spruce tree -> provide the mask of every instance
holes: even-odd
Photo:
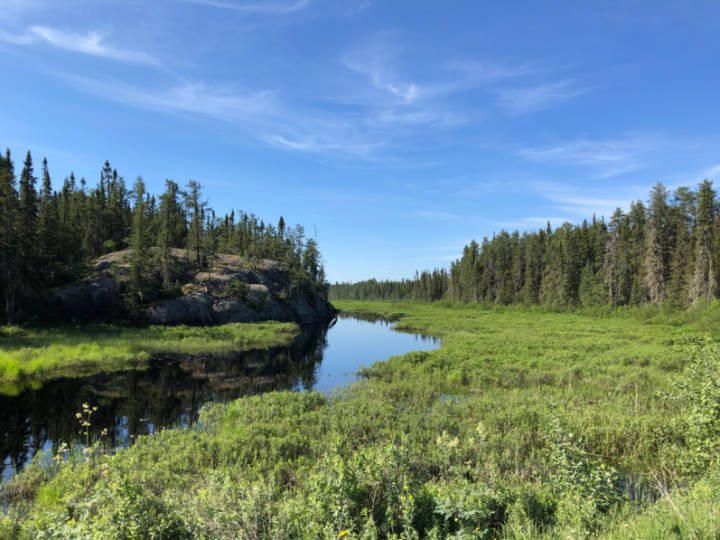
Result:
[[[170,180],[166,180],[166,190],[160,197],[160,203],[158,212],[157,243],[161,267],[161,273],[164,287],[168,288],[170,284],[170,272],[171,248],[182,246],[184,241],[185,219],[179,201],[180,190],[178,184]]]
[[[19,274],[20,292],[26,297],[32,295],[36,286],[43,277],[39,275],[37,234],[38,220],[38,195],[35,187],[36,181],[34,174],[32,159],[30,151],[28,151],[24,164],[19,183],[19,188],[18,237],[17,252],[19,260]]]
[[[695,304],[701,301],[710,301],[715,297],[717,284],[715,280],[715,274],[713,266],[713,234],[715,193],[712,187],[712,182],[704,180],[700,186],[698,193],[697,213],[695,221],[694,236],[695,245],[694,268],[689,297],[691,303]]]
[[[309,238],[306,243],[302,260],[303,269],[313,283],[319,282],[320,270],[321,266],[320,259],[320,255],[318,250],[316,240]]]
[[[59,218],[57,201],[53,194],[47,159],[43,159],[42,180],[42,186],[40,196],[40,200],[38,224],[38,242],[39,250],[38,262],[47,274],[46,282],[53,283],[58,269],[58,239]]]
[[[650,200],[650,216],[646,233],[643,262],[643,278],[650,302],[658,304],[664,302],[667,296],[668,266],[668,216],[667,191],[662,184],[658,183],[651,191]]]
[[[18,284],[18,225],[19,203],[15,183],[14,169],[9,150],[7,150],[4,158],[0,155],[0,294],[2,294],[2,305],[0,309],[1,319],[8,324],[14,324],[16,320],[16,300]]]
[[[192,252],[195,264],[201,267],[205,266],[205,256],[203,247],[204,223],[204,215],[207,202],[201,201],[201,192],[202,186],[197,182],[193,180],[187,183],[188,190],[185,194],[185,205],[188,211],[190,221],[189,228],[189,233],[187,239],[187,247]]]
[[[130,246],[132,250],[129,286],[134,298],[138,298],[142,301],[142,295],[145,283],[145,278],[149,267],[150,259],[150,238],[148,232],[148,219],[146,212],[145,186],[141,177],[138,177],[133,190],[133,194],[135,199],[135,205],[133,210]]]
[[[694,247],[692,234],[696,212],[696,194],[687,187],[681,187],[675,190],[669,213],[670,247],[670,262],[668,296],[678,308],[687,306],[689,297],[688,284],[691,280],[692,272],[694,265]]]

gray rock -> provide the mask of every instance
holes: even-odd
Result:
[[[47,297],[48,316],[55,321],[74,322],[110,322],[122,319],[142,323],[165,325],[205,325],[268,320],[293,321],[303,324],[312,324],[331,319],[336,312],[329,302],[311,290],[302,290],[295,287],[290,293],[290,272],[280,263],[266,259],[249,261],[242,257],[230,255],[216,255],[209,267],[200,271],[194,270],[186,251],[173,248],[172,252],[174,272],[171,277],[177,279],[183,294],[176,298],[158,301],[150,305],[134,305],[122,294],[129,275],[130,250],[111,253],[97,259],[93,265],[93,278],[59,288]],[[155,279],[159,281],[159,268],[154,268]]]
[[[215,323],[212,310],[213,302],[213,298],[210,294],[194,293],[169,300],[163,301],[152,306],[145,311],[147,320],[150,324],[167,325],[187,324],[190,325],[210,325]]]
[[[84,323],[94,321],[110,321],[118,317],[124,311],[118,301],[118,290],[115,282],[112,278],[102,277],[97,279],[78,282],[59,289],[50,294],[46,301],[47,309],[56,314],[62,314],[63,321]]]
[[[213,318],[217,324],[224,324],[232,322],[252,322],[260,320],[258,312],[249,307],[246,303],[238,299],[232,298],[223,298],[215,302],[212,306],[212,312]]]

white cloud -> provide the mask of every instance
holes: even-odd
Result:
[[[713,180],[717,180],[720,175],[720,164],[711,167],[702,172],[698,180],[700,182],[705,179]]]
[[[520,88],[505,88],[497,90],[497,94],[500,100],[501,105],[514,114],[519,114],[533,112],[543,109],[578,96],[586,92],[585,90],[576,88],[573,80],[565,80],[561,81]]]
[[[556,163],[561,165],[578,166],[592,169],[596,178],[607,178],[636,170],[646,165],[649,158],[671,148],[676,148],[683,146],[682,142],[674,141],[658,135],[646,134],[635,134],[621,137],[596,140],[581,139],[548,146],[525,148],[516,153],[520,156],[534,161]]]
[[[376,160],[373,154],[383,146],[382,141],[375,140],[371,133],[345,121],[306,112],[286,106],[277,99],[276,92],[268,90],[241,92],[234,89],[187,82],[165,88],[144,88],[116,81],[103,81],[67,74],[55,73],[73,87],[102,98],[112,100],[129,106],[173,114],[200,114],[229,123],[239,132],[277,148],[295,152],[323,154],[337,158],[344,156],[360,157],[369,160]]]
[[[249,119],[271,112],[275,107],[274,94],[268,91],[261,91],[244,94],[233,93],[229,90],[196,83],[187,83],[158,90],[147,90],[117,82],[102,82],[87,78],[63,74],[59,75],[77,88],[108,99],[143,108],[159,111],[202,114],[225,120]]]
[[[589,219],[592,215],[610,217],[618,207],[627,209],[632,201],[643,200],[647,195],[649,187],[645,185],[626,185],[620,186],[594,183],[583,186],[550,182],[534,182],[527,187],[552,204],[555,210],[570,216],[567,221],[575,223],[584,219]],[[611,196],[607,196],[609,192],[613,192]]]
[[[345,67],[369,78],[373,87],[378,90],[400,99],[401,104],[410,104],[427,95],[424,89],[417,83],[401,81],[393,72],[394,70],[389,66],[383,52],[379,51],[364,51],[360,54],[346,56],[343,60]],[[370,56],[364,58],[365,54]]]
[[[126,62],[158,65],[158,60],[145,52],[111,47],[103,43],[104,36],[96,32],[91,31],[83,34],[65,31],[43,26],[31,26],[25,34],[16,35],[0,32],[0,40],[19,45],[31,45],[39,43],[44,43],[57,48],[89,55]]]
[[[281,15],[293,13],[301,10],[305,8],[310,4],[311,0],[299,0],[295,2],[276,2],[267,0],[262,2],[236,2],[220,0],[185,0],[190,3],[202,5],[248,13],[252,13],[274,15]]]
[[[341,139],[319,138],[310,137],[290,138],[289,136],[277,135],[267,135],[261,138],[270,145],[280,148],[288,149],[293,151],[314,153],[337,152],[341,152],[345,154],[362,155],[367,155],[372,151],[380,146],[379,144],[361,143],[346,142]]]

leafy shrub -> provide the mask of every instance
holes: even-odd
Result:
[[[507,489],[495,488],[481,484],[476,484],[465,481],[446,483],[429,486],[429,491],[432,495],[434,520],[434,532],[441,537],[446,537],[460,531],[471,532],[475,537],[484,538],[494,538],[502,528],[506,520],[509,506],[513,501],[511,493]]]
[[[586,442],[584,437],[564,430],[556,420],[551,427],[548,440],[550,447],[550,463],[553,468],[551,478],[553,489],[558,500],[557,518],[559,523],[573,526],[578,529],[591,530],[595,528],[600,514],[604,514],[622,503],[624,499],[620,486],[620,478],[615,468],[601,461],[593,461],[586,449]]]
[[[191,537],[178,513],[156,495],[147,492],[127,480],[122,486],[118,493],[112,499],[113,506],[108,517],[100,522],[104,524],[100,529],[105,529],[112,537],[126,539],[136,539],[178,540]]]
[[[674,384],[676,391],[673,397],[681,403],[685,411],[683,418],[685,429],[685,440],[687,448],[683,452],[680,448],[677,452],[684,456],[683,463],[686,473],[697,474],[706,471],[709,466],[718,464],[720,457],[720,346],[708,339],[690,346],[686,349],[689,361],[681,377],[676,380]]]

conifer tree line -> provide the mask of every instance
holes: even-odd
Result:
[[[373,279],[352,283],[335,283],[330,286],[330,295],[331,299],[378,300],[403,300],[408,299],[433,301],[448,298],[449,273],[444,269],[435,269],[431,271],[416,272],[414,279],[404,279],[399,281],[385,280],[380,281]]]
[[[325,274],[317,244],[313,238],[305,238],[303,226],[288,227],[281,216],[277,224],[266,223],[253,214],[233,211],[219,219],[202,196],[202,186],[194,180],[183,187],[171,180],[166,180],[164,192],[158,197],[147,192],[141,176],[130,189],[106,160],[95,188],[89,188],[84,177],[77,181],[72,172],[62,183],[61,189],[54,190],[49,173],[47,160],[43,160],[38,179],[30,152],[28,152],[18,177],[9,149],[0,158],[0,323],[12,324],[22,320],[30,303],[49,288],[77,279],[87,272],[92,259],[116,250],[132,248],[129,287],[132,292],[152,288],[170,288],[171,248],[187,248],[192,262],[199,267],[205,266],[210,258],[219,253],[241,255],[254,260],[266,258],[285,263],[297,282],[308,283],[322,294],[327,294]],[[149,282],[147,272],[151,265],[160,265],[161,283]]]
[[[647,203],[634,201],[627,212],[618,208],[609,220],[593,218],[578,225],[567,223],[553,230],[549,224],[536,232],[510,233],[504,230],[479,244],[473,241],[464,248],[461,258],[452,263],[448,272],[437,270],[416,275],[412,280],[379,282],[372,280],[355,283],[336,283],[331,288],[330,297],[340,299],[412,299],[431,300],[446,299],[468,302],[543,304],[561,306],[608,306],[668,304],[682,309],[720,298],[720,206],[711,182],[705,179],[695,190],[683,186],[671,192],[659,183],[652,188]]]

